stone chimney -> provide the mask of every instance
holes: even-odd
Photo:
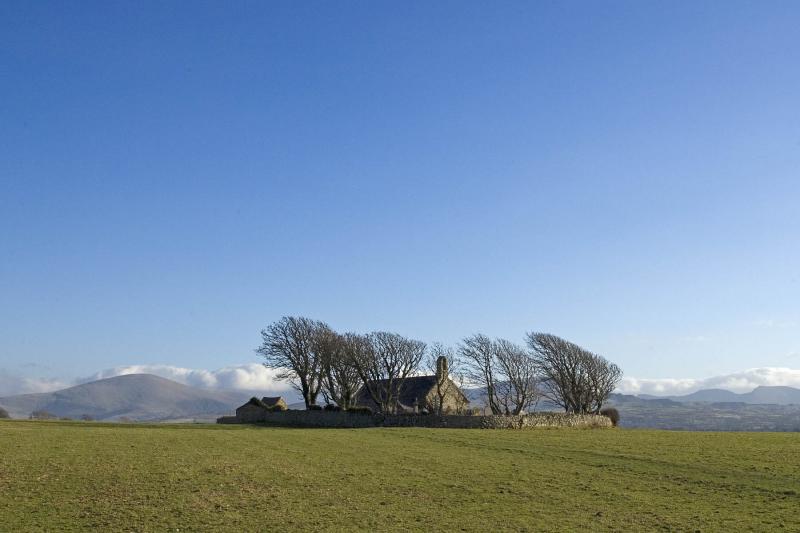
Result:
[[[449,371],[448,366],[448,359],[444,356],[438,356],[436,363],[436,378],[438,383],[443,383],[447,380]]]

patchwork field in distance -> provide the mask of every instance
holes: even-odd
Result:
[[[705,433],[607,429],[597,430],[559,429],[509,431],[402,428],[339,429],[287,429],[244,426],[107,424],[76,422],[0,421],[0,531],[86,529],[151,531],[212,529],[221,530],[464,530],[471,531],[654,530],[729,531],[800,530],[800,433]]]

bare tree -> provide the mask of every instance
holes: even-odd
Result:
[[[474,334],[463,339],[458,349],[464,362],[466,374],[468,380],[486,391],[486,403],[493,414],[503,414],[503,407],[498,394],[496,350],[495,343],[487,336],[480,334]]]
[[[397,409],[400,395],[405,379],[418,370],[426,347],[423,342],[406,338],[398,334],[386,332],[375,332],[366,336],[366,342],[354,346],[350,353],[350,360],[362,381],[364,389],[382,413],[394,413]]]
[[[494,343],[495,357],[498,367],[498,374],[501,378],[496,385],[498,401],[506,414],[518,415],[526,411],[537,403],[540,395],[537,385],[537,371],[535,363],[531,355],[520,346],[505,339],[497,339]]]
[[[528,344],[532,351],[541,380],[544,396],[563,408],[568,412],[580,412],[579,406],[580,402],[579,395],[584,379],[581,361],[581,349],[577,346],[553,335],[538,333],[528,333]]]
[[[278,371],[278,379],[289,381],[301,394],[307,408],[315,404],[322,384],[321,370],[322,366],[315,339],[316,331],[329,327],[321,322],[302,317],[283,317],[282,319],[271,324],[261,332],[263,343],[256,351],[266,359],[264,365]]]
[[[591,354],[587,363],[589,369],[588,376],[591,403],[589,405],[589,410],[596,414],[600,413],[602,407],[618,384],[622,376],[622,371],[616,364],[612,363],[603,357],[596,354]]]
[[[321,362],[322,386],[321,391],[327,403],[334,402],[341,408],[345,410],[355,406],[357,392],[361,384],[361,379],[355,367],[351,362],[349,353],[363,349],[362,345],[365,341],[363,336],[351,333],[340,335],[329,328],[325,327],[318,329],[315,335],[316,350],[320,356]]]
[[[446,414],[448,398],[454,403],[455,410],[458,414],[465,408],[468,402],[461,391],[463,384],[463,377],[461,373],[461,366],[453,348],[445,346],[440,343],[434,343],[428,350],[425,363],[426,369],[436,375],[435,391],[435,397],[428,407],[433,412],[439,415]]]
[[[614,389],[621,378],[622,373],[618,366],[602,357],[554,335],[539,333],[529,333],[527,337],[541,382],[544,396],[564,408],[566,412],[579,413],[598,413],[603,403]]]

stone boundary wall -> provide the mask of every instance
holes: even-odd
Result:
[[[421,427],[444,428],[485,429],[520,429],[540,427],[612,427],[611,419],[600,415],[582,415],[561,413],[541,412],[524,415],[495,415],[461,416],[457,415],[439,416],[432,415],[420,416],[388,416],[384,418],[382,425],[386,427]]]
[[[330,411],[291,410],[279,412],[264,411],[262,412],[250,412],[241,417],[231,416],[218,418],[217,422],[222,424],[253,423],[275,426],[293,427],[344,428],[386,427],[413,427],[479,429],[517,429],[551,427],[599,428],[612,426],[610,419],[601,415],[581,415],[551,412],[504,416],[500,415],[477,416],[455,415],[440,416],[432,415],[375,415]]]
[[[331,411],[292,410],[282,411],[271,411],[263,410],[259,413],[254,410],[246,413],[239,417],[223,417],[217,420],[218,423],[258,423],[269,425],[291,427],[317,427],[340,428],[374,427],[378,425],[378,416],[374,415]]]

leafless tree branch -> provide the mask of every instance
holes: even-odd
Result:
[[[367,335],[364,340],[350,354],[350,362],[358,374],[367,393],[383,413],[392,413],[397,411],[400,393],[406,378],[416,372],[424,355],[426,347],[425,342],[409,339],[397,334],[388,332],[375,332]]]
[[[256,352],[265,358],[264,366],[279,370],[278,378],[288,381],[301,393],[307,408],[315,403],[322,384],[321,373],[321,361],[315,340],[315,335],[318,330],[331,328],[321,322],[302,317],[283,317],[282,319],[269,325],[261,333],[263,342]]]

